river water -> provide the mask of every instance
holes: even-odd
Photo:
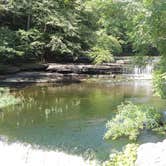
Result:
[[[22,98],[23,102],[17,105],[4,108],[0,113],[0,147],[1,165],[4,166],[12,165],[29,166],[53,166],[65,166],[69,165],[74,166],[84,166],[89,165],[88,161],[92,159],[94,160],[101,161],[108,159],[110,153],[115,150],[119,150],[130,141],[124,138],[114,141],[107,141],[103,140],[103,136],[106,130],[105,125],[107,121],[116,114],[116,107],[122,102],[127,101],[131,101],[135,103],[141,103],[153,105],[159,109],[159,111],[163,111],[166,106],[165,100],[153,96],[152,87],[151,83],[147,81],[137,81],[117,83],[112,83],[108,80],[100,82],[100,81],[95,82],[65,85],[57,85],[51,84],[39,85],[35,85],[14,91],[15,95]],[[151,132],[147,131],[142,133],[138,140],[139,143],[161,141],[163,137]]]

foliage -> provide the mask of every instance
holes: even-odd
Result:
[[[152,39],[151,34],[149,30],[150,27],[149,26],[147,23],[148,18],[150,14],[150,11],[146,8],[142,2],[143,1],[131,1],[131,3],[128,3],[127,7],[125,9],[125,13],[127,21],[126,22],[127,31],[126,34],[127,34],[129,43],[132,43],[132,46],[133,50],[136,54],[147,55],[149,50],[149,47],[155,47],[155,46]]]
[[[135,66],[136,65],[141,67],[146,65],[146,61],[147,63],[149,58],[150,59],[148,56],[143,56],[139,55],[141,56],[134,56],[132,59],[132,64]]]
[[[166,124],[165,123],[157,128],[153,129],[154,132],[156,132],[161,135],[165,136],[166,130]]]
[[[19,103],[21,101],[20,98],[17,98],[10,94],[10,92],[8,88],[0,88],[0,109],[7,106]]]
[[[6,27],[1,27],[0,30],[0,58],[1,62],[4,58],[13,58],[15,56],[20,56],[24,53],[20,51],[16,48],[16,46],[18,41],[17,41],[18,39],[16,33],[16,32],[11,30]]]
[[[109,50],[106,50],[102,48],[98,47],[94,47],[93,49],[92,47],[92,50],[89,54],[90,57],[93,58],[95,63],[97,64],[101,64],[103,62],[109,62],[114,60],[113,57],[113,56],[110,52]]]
[[[130,102],[126,104],[124,103],[118,106],[118,114],[111,120],[106,123],[107,131],[104,137],[106,139],[113,138],[111,139],[116,139],[122,136],[126,136],[129,137],[130,140],[136,140],[137,136],[141,133],[139,132],[145,128],[148,129],[153,129],[158,127],[161,117],[160,113],[157,110],[150,106],[142,105],[134,105],[134,104]]]
[[[122,152],[118,152],[110,155],[110,157],[109,161],[104,162],[103,166],[134,166],[134,164],[136,160],[137,155],[137,151],[138,145],[136,144],[127,144],[123,150]]]
[[[161,96],[162,98],[166,98],[166,72],[164,73],[162,73],[158,71],[157,70],[154,74],[153,85],[154,83],[154,89],[157,96]]]
[[[101,48],[106,49],[104,50],[108,50],[113,53],[117,53],[121,52],[121,46],[119,41],[114,37],[110,35],[105,34],[107,33],[102,32],[98,32],[97,41],[96,45]]]
[[[166,28],[165,30],[166,24],[166,1],[164,0],[157,0],[159,1],[151,0],[144,0],[144,2],[146,6],[151,13],[151,14],[148,19],[149,30],[151,33],[152,38],[154,41],[162,56],[166,56],[165,46],[166,40]]]
[[[0,1],[0,26],[3,27],[3,30],[7,28],[9,32],[1,33],[0,40],[4,42],[0,44],[0,49],[3,54],[0,54],[0,56],[4,56],[7,58],[16,57],[16,54],[22,55],[28,58],[34,57],[38,59],[47,58],[47,55],[63,55],[65,54],[75,56],[81,55],[85,51],[89,49],[93,42],[91,37],[94,34],[92,30],[96,31],[95,30],[95,25],[93,25],[95,19],[88,20],[87,16],[91,17],[91,13],[86,13],[84,8],[84,4],[77,0],[70,1],[62,0],[57,1],[51,0],[47,1],[33,0],[24,0],[23,2],[16,0],[11,0],[7,1]],[[8,36],[7,44],[5,44],[6,40],[3,36]]]
[[[113,54],[115,55],[116,53],[120,53],[121,51],[121,46],[119,41],[114,37],[105,33],[105,32],[100,31],[95,33],[97,33],[96,45],[95,43],[95,45],[91,50],[89,54],[89,56],[93,58],[95,63],[109,62],[114,60],[113,55]]]
[[[151,10],[151,15],[149,16],[147,24],[149,25],[149,30],[151,33],[152,38],[158,49],[160,53],[161,57],[161,59],[157,66],[154,76],[154,89],[156,93],[157,94],[164,98],[166,97],[166,77],[165,79],[166,71],[166,51],[165,47],[166,41],[166,9],[166,1],[164,0],[157,0],[159,1],[151,0],[145,0],[144,2],[146,7],[150,12]]]
[[[19,44],[18,49],[22,51],[23,53],[24,51],[24,56],[28,56],[33,57],[42,56],[42,55],[44,51],[44,44],[45,44],[43,40],[42,39],[42,35],[44,34],[40,33],[37,29],[29,29],[28,31],[22,30],[18,30],[17,33],[19,39],[20,45]]]
[[[115,1],[111,0],[89,0],[85,1],[75,0],[56,0],[58,1],[50,0],[45,1],[37,0],[26,0],[22,1],[18,0],[10,0],[6,1],[0,1],[0,59],[17,58],[25,57],[26,59],[33,58],[39,60],[48,58],[51,56],[57,56],[70,55],[74,58],[81,55],[88,55],[94,58],[95,62],[109,60],[111,56],[122,54],[141,54],[146,55],[153,54],[154,49],[159,51],[162,56],[165,56],[165,37],[166,33],[165,28],[165,20],[166,16],[165,9],[166,4],[164,0],[143,0],[123,1],[119,0]]]

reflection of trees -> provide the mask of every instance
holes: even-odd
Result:
[[[65,124],[66,121],[71,120],[77,120],[87,118],[106,118],[110,117],[112,110],[119,104],[127,98],[133,96],[145,95],[140,90],[146,89],[146,87],[136,87],[136,89],[134,85],[113,85],[105,84],[107,85],[97,84],[76,84],[78,85],[62,86],[41,86],[33,86],[19,91],[15,94],[24,98],[23,102],[16,106],[11,106],[7,108],[4,113],[0,113],[0,125],[8,127],[29,127],[42,124],[44,125],[58,123]]]
[[[0,109],[1,109],[10,105],[13,105],[18,103],[22,100],[20,98],[16,98],[14,95],[13,93],[13,95],[11,94],[9,89],[7,88],[0,88]]]

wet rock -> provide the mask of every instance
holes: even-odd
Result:
[[[74,64],[62,64],[50,63],[48,64],[25,64],[21,66],[19,70],[17,70],[21,72],[15,74],[9,75],[5,75],[5,77],[0,77],[0,81],[4,83],[13,83],[20,82],[18,83],[27,82],[79,82],[81,78],[82,79],[86,78],[93,75],[94,76],[104,76],[104,75],[108,77],[115,78],[115,74],[121,74],[122,72],[122,67],[118,65],[114,64],[106,65],[98,65]]]
[[[143,144],[138,148],[137,156],[137,159],[135,165],[136,166],[166,166],[166,140],[162,141],[164,142],[153,143],[149,143]]]
[[[65,64],[67,65],[61,64],[56,64],[52,63],[54,64],[49,64],[49,68],[48,66],[47,71],[51,72],[55,72],[64,74],[73,73],[77,73],[77,72],[79,69],[77,65]]]
[[[20,67],[21,71],[44,71],[48,68],[48,64],[38,64],[35,63],[31,64],[24,64]]]
[[[20,71],[20,68],[14,66],[6,65],[0,65],[0,74],[4,75],[8,74],[12,74],[16,73]]]
[[[75,74],[62,74],[58,73],[42,72],[21,72],[11,76],[10,76],[0,82],[7,83],[51,83],[69,83],[73,82],[75,83],[80,82],[81,77],[79,75]]]
[[[122,73],[122,67],[118,65],[113,65],[112,63],[112,66],[106,65],[88,65],[84,64],[83,66],[83,64],[79,65],[69,64],[65,65],[61,64],[49,64],[49,68],[48,66],[47,71],[60,73],[65,74],[69,73],[86,74],[92,75],[103,74],[118,74]]]

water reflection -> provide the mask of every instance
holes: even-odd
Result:
[[[24,99],[23,102],[17,105],[5,108],[0,114],[0,135],[5,135],[13,141],[16,140],[39,145],[44,148],[56,150],[61,150],[70,153],[84,154],[85,156],[96,155],[97,158],[104,159],[107,157],[111,150],[120,148],[127,143],[127,139],[122,139],[119,141],[104,141],[103,137],[105,130],[105,124],[116,112],[116,106],[126,100],[130,100],[134,102],[153,104],[159,108],[162,108],[166,106],[165,101],[164,101],[152,96],[151,86],[148,84],[143,84],[135,82],[126,82],[122,84],[110,84],[108,81],[100,83],[89,83],[76,84],[65,86],[57,86],[53,85],[37,86],[28,87],[16,92],[16,95],[20,96]],[[150,134],[154,141],[161,139],[160,137]],[[146,135],[146,134],[139,139],[143,141],[151,137]]]

